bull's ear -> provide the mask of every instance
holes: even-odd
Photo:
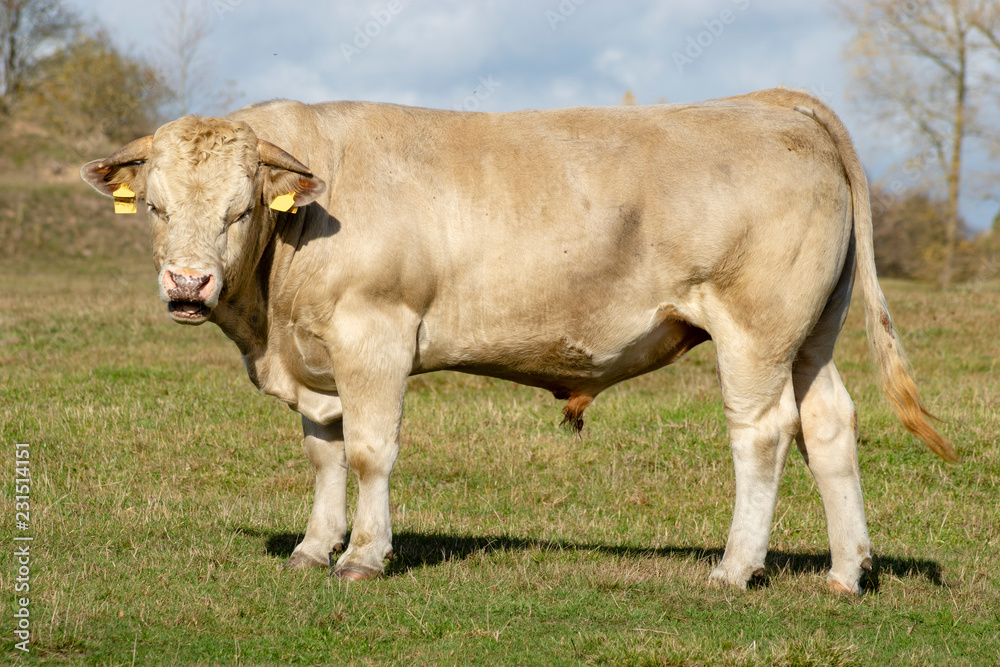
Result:
[[[275,168],[271,168],[265,179],[262,195],[263,201],[271,207],[279,211],[290,211],[313,202],[326,190],[326,183],[316,176],[299,174]]]
[[[312,174],[311,170],[285,151],[271,143],[261,140],[257,143],[261,165],[267,167],[262,189],[262,198],[265,203],[280,211],[287,211],[313,202],[327,189],[324,181]]]
[[[81,178],[99,192],[110,197],[119,197],[115,193],[124,186],[134,194],[132,196],[142,199],[145,195],[145,180],[143,168],[152,147],[152,136],[147,136],[131,142],[104,159],[91,161],[81,168]]]

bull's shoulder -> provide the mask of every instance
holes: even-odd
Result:
[[[228,119],[246,122],[252,127],[261,119],[274,118],[290,114],[297,115],[307,111],[310,105],[297,101],[283,98],[276,98],[254,103],[233,111],[226,116]]]
[[[259,111],[274,108],[278,108],[289,105],[301,104],[303,103],[285,98],[270,98],[272,99],[258,101],[245,106],[235,111],[231,112],[230,116],[242,114],[242,112]]]

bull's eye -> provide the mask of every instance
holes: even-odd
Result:
[[[147,215],[152,216],[151,221],[158,221],[165,225],[169,224],[170,217],[166,212],[159,208],[153,203],[152,203],[147,200]]]
[[[242,222],[248,219],[252,213],[254,209],[254,205],[251,205],[232,222]]]

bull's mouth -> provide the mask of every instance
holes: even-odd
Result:
[[[168,311],[170,315],[176,322],[187,324],[200,324],[207,320],[208,317],[211,313],[211,309],[202,302],[174,300],[168,303]]]

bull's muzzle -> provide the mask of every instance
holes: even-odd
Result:
[[[186,270],[168,270],[163,271],[161,281],[161,294],[165,296],[170,316],[177,322],[188,324],[200,324],[207,319],[218,299],[218,281],[212,273],[203,273]]]

